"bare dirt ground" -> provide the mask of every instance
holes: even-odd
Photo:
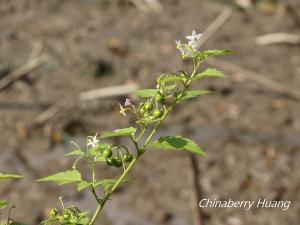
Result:
[[[41,43],[49,57],[47,65],[29,75],[30,79],[22,80],[0,93],[0,171],[26,174],[26,180],[1,185],[0,196],[17,205],[12,217],[29,224],[35,224],[42,219],[47,208],[60,207],[58,197],[63,195],[67,204],[73,203],[82,206],[82,210],[92,210],[94,206],[90,193],[76,193],[74,186],[62,187],[34,182],[36,179],[70,167],[71,160],[62,158],[63,154],[74,149],[68,142],[73,139],[84,145],[84,136],[107,130],[128,126],[130,122],[118,114],[118,99],[95,100],[77,104],[72,110],[48,122],[45,126],[32,129],[28,137],[24,138],[24,130],[21,124],[27,123],[56,101],[64,98],[71,104],[80,92],[97,88],[135,82],[142,87],[151,87],[159,73],[178,70],[189,65],[181,60],[173,42],[194,30],[201,32],[219,14],[229,1],[166,0],[162,2],[163,13],[145,13],[125,1],[67,0],[38,1],[34,0],[0,0],[0,78],[27,63],[34,44]],[[217,91],[215,95],[192,101],[180,106],[168,120],[161,132],[165,134],[181,134],[195,140],[208,152],[207,157],[198,159],[201,175],[200,182],[204,198],[244,200],[256,200],[263,197],[272,200],[291,200],[290,210],[274,209],[252,209],[248,211],[236,208],[218,209],[203,209],[206,215],[205,224],[214,225],[222,224],[235,225],[298,225],[300,221],[300,117],[299,102],[275,92],[264,86],[249,82],[235,82],[228,73],[229,79],[203,81],[199,86]],[[132,184],[122,187],[107,207],[99,224],[129,225],[158,224],[186,225],[192,223],[191,201],[189,192],[187,159],[186,154],[154,151],[148,153],[136,168],[132,176],[136,178]],[[299,34],[299,29],[280,3],[276,8],[257,7],[242,11],[235,7],[231,19],[206,43],[205,48],[224,48],[236,50],[238,54],[222,58],[224,60],[263,75],[293,89],[300,90],[300,45],[281,45],[259,46],[255,44],[255,38],[260,35],[278,32]],[[104,166],[99,168],[104,177],[117,176],[117,171]],[[293,0],[294,4],[298,7],[300,2]],[[2,219],[7,217],[3,212]]]

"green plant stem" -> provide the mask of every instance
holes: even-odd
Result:
[[[96,190],[94,186],[92,184],[91,191],[94,197],[97,201],[98,202],[99,202],[99,198],[96,192]]]
[[[114,185],[105,195],[104,197],[99,204],[93,216],[88,225],[94,225],[97,219],[97,218],[102,210],[105,204],[109,198],[115,191],[118,187],[123,181],[127,176],[136,163],[140,156],[139,154],[137,157],[133,159],[133,160]]]
[[[141,138],[142,138],[148,127],[147,125],[146,127],[144,127],[139,135],[136,140],[136,142],[139,142]]]
[[[135,146],[137,153],[138,155],[140,151],[140,149],[138,143],[138,141],[132,136],[130,136],[130,138]]]

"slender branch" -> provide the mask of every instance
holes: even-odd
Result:
[[[48,58],[46,55],[42,55],[42,56],[32,59],[26,64],[22,67],[13,72],[6,77],[1,80],[0,85],[0,91],[2,91],[4,90],[15,82],[19,80],[27,75],[31,72],[37,69],[43,65],[47,62]]]
[[[137,138],[136,141],[139,142],[141,138],[142,138],[148,127],[147,125],[145,128],[143,128],[141,132]]]
[[[91,190],[92,193],[97,202],[99,203],[99,198],[96,192],[96,190],[94,186],[95,185],[92,185]]]
[[[130,136],[130,138],[134,144],[138,155],[139,153],[140,155],[140,148],[138,144],[138,141],[133,138],[135,137]]]
[[[139,154],[137,157],[133,159],[133,160],[129,165],[127,168],[120,177],[111,189],[111,190],[106,193],[104,197],[100,202],[93,216],[88,225],[94,225],[97,219],[97,218],[102,210],[105,204],[109,198],[115,191],[127,176],[136,163],[140,156]]]

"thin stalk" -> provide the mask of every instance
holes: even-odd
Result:
[[[109,192],[106,193],[104,197],[100,202],[93,216],[88,225],[94,225],[105,204],[109,198],[123,181],[127,176],[136,163],[140,156],[138,155],[137,157],[133,159],[133,160],[114,185]]]
[[[130,138],[134,144],[138,155],[140,154],[140,148],[138,144],[138,142],[134,137],[130,136]]]
[[[142,138],[148,127],[147,125],[146,127],[144,127],[139,135],[136,140],[136,142],[139,142],[141,138]]]
[[[96,190],[94,186],[92,184],[91,191],[94,197],[97,201],[99,204],[99,198],[96,192]]]

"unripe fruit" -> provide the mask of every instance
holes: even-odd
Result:
[[[155,110],[153,114],[153,117],[156,118],[160,118],[163,114],[164,113],[160,110]]]
[[[126,162],[131,162],[133,158],[134,157],[130,154],[128,153],[123,156],[123,160]]]
[[[70,216],[68,214],[64,214],[63,217],[63,219],[68,220]]]
[[[107,165],[112,166],[113,164],[113,159],[111,158],[107,158],[106,161]]]
[[[103,156],[106,158],[111,158],[112,154],[112,152],[111,147],[108,148],[103,151]]]
[[[121,167],[122,165],[122,160],[121,159],[117,159],[113,158],[112,160],[113,166],[117,167]]]
[[[151,103],[147,103],[144,105],[144,109],[148,111],[152,110],[153,107]]]

